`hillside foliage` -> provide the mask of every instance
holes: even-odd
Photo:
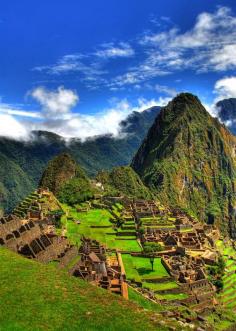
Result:
[[[114,168],[109,172],[103,171],[98,173],[97,180],[103,184],[105,188],[106,193],[109,195],[123,195],[131,197],[148,199],[152,196],[148,188],[145,186],[140,178],[131,167],[127,166],[123,166]]]
[[[235,204],[235,173],[236,169],[235,154],[236,138],[216,119],[211,117],[202,105],[197,97],[187,93],[179,95],[163,109],[157,117],[146,138],[132,161],[132,167],[141,177],[146,185],[155,193],[162,202],[172,207],[180,207],[211,224],[216,222],[221,225],[222,231],[232,226],[235,221],[233,212]]]

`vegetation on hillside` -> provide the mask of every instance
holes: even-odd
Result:
[[[29,331],[38,330],[103,330],[123,330],[127,331],[136,330],[168,330],[168,328],[160,325],[157,317],[145,311],[140,307],[117,296],[111,294],[105,290],[95,287],[81,280],[74,277],[70,277],[64,272],[57,270],[54,265],[48,266],[39,263],[22,257],[4,248],[0,248],[0,290],[1,294],[0,307],[1,312],[0,317],[0,325],[1,330]]]
[[[97,180],[102,183],[104,187],[107,194],[115,196],[116,195],[123,195],[131,197],[148,199],[152,196],[148,188],[145,186],[140,178],[131,167],[127,166],[122,166],[120,167],[116,167],[111,170],[111,172],[102,171],[97,174]]]
[[[172,207],[180,207],[211,224],[218,222],[222,225],[221,229],[225,229],[225,221],[230,218],[233,223],[232,214],[235,203],[235,175],[236,165],[234,155],[235,137],[230,134],[228,130],[209,114],[204,108],[197,97],[187,93],[183,93],[178,96],[166,107],[162,109],[144,141],[132,162],[132,167],[140,175],[144,182],[158,197],[163,204],[168,204]]]
[[[44,171],[41,179],[39,185],[41,187],[48,188],[53,194],[57,195],[63,185],[71,179],[75,177],[76,175],[76,170],[77,166],[76,163],[70,155],[66,153],[62,153],[51,160]]]
[[[29,192],[33,190],[33,186],[31,182],[27,177],[24,172],[19,166],[18,164],[13,161],[7,159],[4,155],[0,153],[0,205],[3,209],[8,211],[15,207],[19,200],[22,200],[27,194]]]
[[[53,192],[60,201],[60,202],[65,203],[71,205],[71,206],[89,199],[92,198],[94,193],[89,180],[84,171],[69,154],[63,153],[58,156],[52,159],[49,163],[43,174],[42,178],[40,182],[40,186],[46,188]]]
[[[88,179],[75,177],[71,179],[62,186],[57,195],[58,199],[63,203],[64,203],[68,204],[72,206],[78,203],[86,201],[92,198],[94,193],[91,187]]]
[[[152,107],[151,109],[141,113],[133,112],[127,119],[121,123],[121,136],[118,140],[112,136],[106,135],[87,140],[83,142],[79,139],[72,139],[69,144],[60,136],[51,132],[39,131],[32,132],[32,138],[28,141],[17,141],[2,137],[0,139],[0,152],[2,175],[0,179],[0,208],[4,208],[6,212],[11,211],[20,201],[37,187],[43,172],[48,162],[54,157],[65,152],[71,154],[76,161],[85,169],[89,176],[93,176],[102,169],[110,169],[115,166],[124,165],[129,164],[134,154],[137,150],[146,134],[160,108],[158,107]]]

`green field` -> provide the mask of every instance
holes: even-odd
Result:
[[[125,237],[121,237],[125,240],[120,240],[120,237],[116,235],[116,230],[115,232],[114,226],[109,220],[113,217],[108,210],[102,209],[92,209],[87,212],[77,212],[75,208],[71,208],[67,206],[63,206],[68,210],[68,219],[64,218],[63,223],[67,230],[67,235],[70,241],[75,244],[80,245],[81,235],[97,240],[108,248],[113,249],[117,249],[122,251],[139,252],[142,250],[134,236],[129,240],[130,236]],[[76,221],[80,221],[80,224],[76,224]]]
[[[74,277],[69,277],[65,272],[57,270],[53,265],[46,266],[34,261],[26,259],[3,248],[0,248],[0,291],[1,295],[0,306],[0,330],[9,331],[56,331],[67,330],[102,331],[106,330],[111,331],[120,330],[124,331],[143,330],[167,330],[168,328],[160,325],[158,321],[151,320],[153,313],[145,311],[140,307],[130,301],[127,301],[102,289],[93,286],[81,280]]]
[[[155,279],[159,279],[165,277],[169,277],[168,273],[162,264],[160,258],[155,258],[154,266],[154,270],[152,271],[150,262],[149,258],[139,257],[134,257],[129,254],[122,254],[122,257],[126,273],[127,278],[131,280],[136,280],[134,281],[141,282],[142,280]]]

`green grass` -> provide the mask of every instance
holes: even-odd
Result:
[[[62,221],[64,225],[67,229],[67,235],[70,241],[74,244],[80,245],[82,235],[97,240],[108,248],[113,249],[117,249],[122,251],[139,252],[141,251],[141,247],[139,245],[136,239],[130,240],[130,236],[126,237],[121,237],[125,240],[119,240],[120,236],[117,236],[112,224],[110,221],[111,215],[108,210],[100,209],[92,209],[87,212],[77,212],[75,208],[71,208],[64,205],[64,209],[70,210],[68,215],[71,219],[67,219],[67,221],[65,216]],[[80,221],[79,225],[74,222],[72,219]],[[131,237],[134,238],[134,236]]]
[[[138,243],[137,240],[120,240],[116,238],[115,243],[115,248],[122,251],[139,252],[141,252],[141,248]]]
[[[133,289],[130,286],[128,289],[129,296],[129,300],[136,302],[138,304],[145,309],[147,309],[155,312],[157,311],[159,312],[163,310],[163,306],[157,303],[155,303],[151,301],[145,299],[142,295],[138,293]],[[166,310],[166,307],[165,308]]]
[[[102,331],[106,330],[110,331],[121,330],[127,331],[140,330],[166,330],[168,329],[151,320],[153,313],[146,312],[135,304],[115,295],[110,294],[106,291],[95,287],[79,279],[69,276],[62,271],[57,270],[54,266],[50,266],[42,265],[34,261],[23,258],[5,249],[0,248],[0,291],[1,295],[0,306],[0,329],[6,331],[38,331],[45,330],[50,331],[69,330]]]
[[[174,282],[170,281],[170,282],[157,283],[145,282],[142,283],[142,287],[147,288],[154,291],[158,291],[169,290],[178,288],[178,286],[176,282]]]
[[[218,240],[216,244],[221,253],[222,254],[226,264],[225,273],[223,277],[223,289],[219,296],[219,298],[226,308],[234,310],[236,313],[236,274],[234,273],[236,270],[236,252],[233,248],[229,246],[225,246],[224,242],[220,240]],[[233,259],[229,258],[233,256]]]
[[[132,280],[139,281],[147,279],[159,279],[165,277],[169,277],[168,273],[162,264],[160,258],[155,258],[154,266],[154,270],[152,271],[150,262],[149,258],[138,257],[134,257],[128,254],[123,254],[122,257],[127,277],[127,278]]]
[[[180,300],[185,299],[189,296],[187,294],[183,293],[180,293],[176,294],[156,294],[156,298],[160,300],[170,300],[168,301],[176,300]]]

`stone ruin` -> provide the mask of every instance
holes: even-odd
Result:
[[[163,216],[165,213],[163,209],[159,208],[156,203],[152,200],[133,200],[132,205],[133,212],[135,217],[137,221],[145,217],[151,217],[155,218],[157,216]]]
[[[0,246],[4,246],[13,251],[27,258],[36,260],[43,263],[47,263],[54,261],[58,261],[58,267],[62,269],[70,264],[76,258],[80,259],[69,271],[70,274],[76,276],[119,295],[128,298],[128,292],[124,269],[120,254],[118,253],[110,257],[106,254],[104,247],[96,241],[83,238],[80,250],[75,246],[70,244],[67,238],[58,236],[54,234],[46,234],[47,227],[42,223],[35,222],[29,219],[21,219],[15,215],[10,215],[5,217],[0,218]]]
[[[205,266],[204,262],[201,258],[197,257],[193,257],[189,255],[162,255],[162,262],[165,267],[168,271],[181,286],[182,291],[188,294],[188,298],[183,300],[185,303],[193,306],[197,310],[201,310],[205,308],[212,307],[215,303],[214,295],[215,293],[215,288],[207,279],[205,271]]]
[[[71,246],[66,238],[55,236],[57,235],[47,235],[44,230],[44,226],[38,224],[29,219],[29,220],[21,219],[14,215],[8,215],[10,216],[0,218],[0,245],[4,246],[28,258],[33,259],[46,263],[53,260],[60,260],[71,247]]]
[[[118,294],[128,299],[128,292],[125,273],[123,264],[122,259],[120,253],[116,253],[111,256],[107,254],[105,249],[98,241],[86,238],[82,238],[82,244],[79,250],[80,258],[78,262],[70,271],[71,274],[77,277],[79,277],[91,283],[108,290],[113,293]]]

